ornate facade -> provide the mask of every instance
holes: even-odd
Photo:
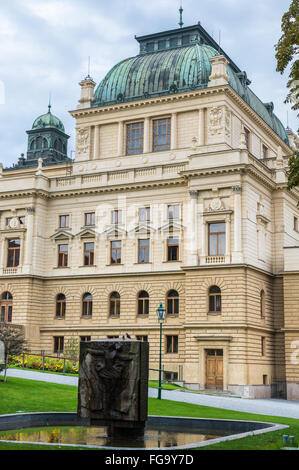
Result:
[[[298,190],[287,190],[287,164],[297,140],[290,130],[286,131],[274,113],[272,104],[261,102],[249,88],[250,82],[246,76],[200,25],[137,38],[141,48],[139,54],[116,65],[95,90],[95,82],[89,76],[80,83],[81,94],[77,108],[70,113],[76,121],[76,156],[72,163],[66,158],[44,164],[41,155],[37,168],[26,164],[1,171],[0,186],[1,233],[0,256],[0,284],[2,295],[2,320],[24,325],[32,352],[62,352],[66,339],[74,334],[82,340],[128,335],[150,341],[150,369],[157,369],[159,353],[159,327],[156,310],[162,301],[167,311],[163,328],[163,368],[178,381],[193,388],[218,388],[250,397],[278,397],[299,398],[299,361],[297,357],[299,324],[299,271]]]

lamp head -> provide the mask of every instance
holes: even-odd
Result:
[[[161,302],[159,307],[158,307],[156,311],[157,313],[159,323],[163,323],[165,319],[165,308],[163,306],[162,302]]]

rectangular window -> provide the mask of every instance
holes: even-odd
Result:
[[[250,131],[246,128],[244,128],[245,138],[246,147],[249,151],[250,147]]]
[[[7,219],[6,217],[6,225],[8,226],[9,225],[11,220],[12,220],[12,217],[8,217]]]
[[[171,122],[170,118],[165,119],[154,120],[153,123],[153,152],[168,150],[170,149],[171,131]]]
[[[85,213],[85,226],[88,226],[95,225],[95,213]]]
[[[25,216],[20,216],[19,219],[20,224],[23,225],[25,224]]]
[[[141,335],[137,335],[136,338],[138,341],[143,341],[147,342],[148,340],[148,336]]]
[[[177,238],[169,237],[167,241],[167,261],[178,261],[179,259],[179,239]]]
[[[264,159],[268,157],[268,148],[264,145],[262,145],[262,158]]]
[[[225,253],[225,223],[212,223],[210,224],[209,225],[209,256],[213,256],[224,255]]]
[[[150,240],[148,239],[142,239],[138,240],[138,263],[147,263],[149,262],[150,244]]]
[[[263,375],[263,385],[267,385],[268,383],[268,376],[267,375]]]
[[[69,228],[69,215],[63,215],[59,217],[59,227],[62,228]]]
[[[143,122],[139,122],[137,123],[127,124],[126,150],[126,155],[133,155],[143,153],[144,128],[144,124]]]
[[[139,208],[139,221],[142,222],[149,222],[150,220],[150,207]]]
[[[90,243],[84,243],[84,264],[85,266],[89,266],[94,264],[94,243],[92,242],[88,242]]]
[[[120,241],[112,241],[111,244],[111,264],[121,264],[121,248],[122,242]]]
[[[64,345],[64,337],[62,336],[55,336],[54,339],[54,353],[63,353]]]
[[[166,352],[169,353],[178,353],[178,336],[174,335],[176,336],[166,336]]]
[[[168,218],[169,220],[178,219],[180,218],[180,207],[177,203],[176,205],[168,205]]]
[[[122,222],[122,210],[113,210],[112,213],[112,224],[116,224],[115,225],[123,223]]]
[[[58,267],[67,267],[68,265],[68,245],[66,244],[62,245],[59,245],[58,248]]]
[[[294,224],[293,225],[294,231],[298,231],[298,218],[296,217],[294,217],[294,222],[293,220]]]
[[[16,239],[12,240],[8,240],[8,250],[7,267],[15,267],[19,266],[20,260],[20,249],[21,243],[20,239]]]
[[[86,342],[91,341],[91,336],[80,336],[80,342]]]
[[[119,337],[120,336],[109,335],[108,334],[107,339],[118,339]]]

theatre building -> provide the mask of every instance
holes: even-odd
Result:
[[[275,115],[272,102],[264,103],[251,91],[249,78],[216,43],[201,24],[135,38],[140,46],[137,55],[117,63],[98,84],[89,76],[80,82],[79,101],[71,112],[76,128],[76,150],[73,161],[68,156],[68,136],[62,122],[50,110],[35,120],[28,133],[28,150],[12,168],[0,168],[0,275],[1,321],[23,326],[32,353],[61,354],[68,338],[75,336],[82,341],[127,335],[150,342],[150,369],[158,369],[160,332],[156,311],[161,302],[166,309],[162,332],[163,367],[168,377],[194,389],[218,389],[248,397],[281,397],[299,400],[299,232],[298,189],[287,190],[288,159],[298,144],[298,139]]]

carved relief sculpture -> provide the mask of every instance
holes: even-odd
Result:
[[[82,418],[89,418],[91,424],[111,425],[132,427],[137,424],[145,423],[147,416],[148,357],[148,343],[139,341],[111,340],[100,340],[81,343],[80,348],[79,392],[78,403],[78,415]]]
[[[80,155],[85,155],[87,156],[89,154],[90,142],[89,143],[90,132],[89,128],[78,128],[77,133],[77,154]]]
[[[209,133],[212,135],[219,134],[221,133],[223,128],[222,121],[223,115],[223,111],[221,107],[214,107],[210,109],[209,116]]]

